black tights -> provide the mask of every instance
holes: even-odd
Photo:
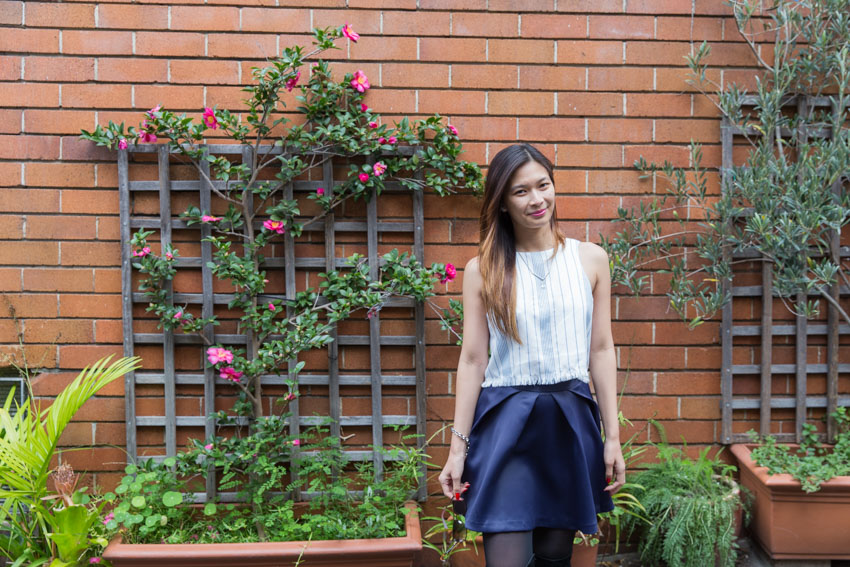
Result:
[[[488,533],[484,534],[484,550],[487,567],[526,567],[534,554],[538,565],[553,565],[568,567],[571,555],[575,530],[568,530],[540,527],[531,531]]]

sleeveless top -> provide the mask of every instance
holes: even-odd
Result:
[[[514,284],[516,288],[516,321],[521,345],[499,331],[488,314],[487,319],[490,336],[489,343],[490,355],[482,387],[551,384],[576,379],[589,383],[589,358],[593,301],[591,284],[581,264],[578,251],[579,241],[568,238],[552,258],[553,250],[529,252],[516,252]]]

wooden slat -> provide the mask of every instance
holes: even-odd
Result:
[[[762,325],[735,325],[733,328],[733,336],[761,336]],[[775,336],[783,336],[794,335],[796,332],[796,326],[791,324],[784,325],[772,325],[769,332]],[[809,324],[807,327],[807,335],[811,336],[828,335],[829,327],[827,324]],[[838,326],[839,333],[850,334],[850,325],[843,324]]]
[[[118,150],[118,171],[120,226],[121,243],[120,247],[122,278],[122,310],[123,354],[127,357],[134,357],[133,330],[133,317],[132,260],[130,244],[131,240],[130,217],[129,167],[128,150]],[[124,376],[125,396],[125,426],[127,458],[129,463],[135,462],[137,455],[137,447],[135,405],[135,372],[129,372]]]
[[[743,374],[753,375],[761,373],[761,366],[757,364],[732,365],[732,373],[736,375]],[[795,374],[797,369],[797,364],[771,364],[771,374],[784,374],[788,375]],[[808,374],[826,374],[828,370],[827,364],[805,364],[805,372]],[[843,363],[838,366],[839,373],[850,372],[850,363]]]
[[[340,427],[341,405],[339,382],[339,349],[337,325],[333,324],[330,334],[333,340],[328,346],[328,371],[329,405],[330,416],[332,420],[330,431],[332,436],[339,437],[341,433]],[[326,216],[324,224],[326,267],[326,273],[335,270],[335,264],[334,260],[336,256],[335,235],[337,225],[334,213],[332,209]],[[328,197],[332,197],[334,182],[332,160],[326,160],[323,164],[323,187]],[[334,471],[335,476],[339,471]]]
[[[321,181],[297,180],[292,182],[294,193],[314,193],[319,186],[325,187]],[[172,192],[198,192],[200,188],[200,181],[192,180],[174,180],[172,188]],[[130,181],[130,191],[134,192],[157,191],[157,181]],[[390,181],[386,183],[382,192],[387,193],[408,193],[411,191],[398,182]],[[213,180],[213,188],[221,192],[226,192],[229,186],[232,191],[234,185],[239,182],[235,180],[226,183],[219,180]],[[335,181],[333,187],[341,186],[345,181]],[[214,147],[212,147],[212,152],[216,154]]]
[[[423,302],[417,302],[414,309],[416,341],[415,352],[416,385],[417,447],[423,450],[427,441],[426,404],[427,389],[426,384],[425,321],[425,306]],[[414,235],[414,253],[418,261],[425,265],[424,212],[424,197],[421,190],[416,190],[412,194]],[[424,501],[427,497],[427,467],[423,462],[420,467],[417,491],[417,500]],[[422,179],[422,172],[416,172],[416,179]]]
[[[771,397],[772,375],[770,371],[772,360],[772,344],[773,340],[772,329],[773,289],[772,285],[773,275],[773,263],[764,259],[762,266],[762,285],[763,289],[762,300],[762,325],[760,362],[761,366],[760,393],[761,404],[760,421],[760,435],[766,435],[770,434],[771,406]]]
[[[213,275],[208,263],[212,261],[212,244],[206,240],[211,234],[211,226],[207,223],[202,223],[200,227],[202,240],[201,245],[202,273],[202,289],[204,290],[201,314],[203,318],[213,317],[214,312],[212,291],[213,289]],[[213,414],[215,410],[215,387],[216,379],[213,367],[207,364],[204,353],[202,348],[201,359],[204,363],[203,383],[204,387],[204,412],[207,417],[205,424],[205,438],[210,440],[215,434],[215,418]],[[210,178],[210,165],[208,161],[202,158],[200,164],[202,178],[199,197],[199,205],[202,211],[211,211],[211,187],[205,180]],[[216,470],[214,464],[210,463],[207,471],[206,484],[206,493],[209,499],[213,499],[216,492]],[[212,344],[216,342],[213,324],[206,324],[203,330],[203,334],[206,344]]]
[[[407,426],[414,425],[416,421],[416,416],[406,415],[388,415],[382,416],[380,422],[374,420],[372,416],[340,416],[341,426],[361,427],[374,426],[381,428],[385,426]],[[181,427],[203,427],[207,419],[205,416],[176,416],[176,424]],[[166,416],[137,416],[138,427],[162,427],[166,425],[167,420]],[[321,416],[302,416],[297,419],[301,424],[314,426],[323,424],[325,418]],[[235,420],[239,424],[246,425],[248,421],[243,417]],[[287,420],[291,427],[293,419]]]
[[[378,224],[378,232],[401,232],[406,233],[413,232],[413,223],[400,221],[396,222],[392,221],[380,221]],[[340,232],[366,232],[368,223],[359,221],[335,221],[333,225],[334,230]],[[131,219],[131,228],[159,228],[160,222],[158,218],[136,216]],[[323,231],[326,223],[320,221],[304,224],[304,231]],[[172,229],[181,229],[190,228],[187,221],[179,219],[172,219]],[[255,230],[259,230],[262,226],[262,221],[254,221],[254,226]]]
[[[727,444],[731,442],[732,430],[732,396],[733,392],[732,353],[733,344],[732,335],[733,316],[732,307],[732,301],[730,297],[722,310],[721,337],[721,410],[722,421],[721,428],[721,442]],[[732,126],[728,119],[724,118],[721,125],[722,147],[721,185],[724,192],[730,170],[733,165],[732,155],[733,147],[732,143],[733,133]],[[727,262],[731,260],[731,251],[729,245],[725,244],[722,249],[723,260]],[[725,278],[721,283],[721,289],[724,294],[730,294],[731,281]]]
[[[795,408],[797,402],[796,397],[772,397],[769,401],[769,405],[765,405],[760,398],[744,398],[738,397],[733,402],[733,409],[757,409],[761,408],[768,409],[772,408],[783,409],[791,409]],[[808,396],[806,404],[808,408],[824,408],[828,407],[828,401],[826,396]],[[841,396],[836,399],[842,405],[850,405],[850,396]]]
[[[827,439],[828,443],[834,443],[838,430],[836,420],[830,416],[836,411],[839,404],[838,399],[840,327],[840,317],[837,309],[830,303],[827,308],[827,325],[828,329],[827,340],[827,364],[828,368],[827,377]],[[829,231],[830,254],[834,264],[841,266],[839,252],[841,235],[840,229]],[[840,298],[841,285],[837,283],[829,287],[829,294],[837,303]],[[832,192],[836,200],[840,200],[842,188],[841,181],[837,180],[832,187]],[[837,100],[831,99],[831,108],[834,119],[838,119],[840,108]]]
[[[163,373],[165,377],[164,390],[164,400],[166,416],[165,433],[166,454],[170,456],[176,455],[176,395],[174,377],[174,334],[172,330],[165,330],[161,333],[163,337]],[[171,205],[170,184],[169,153],[167,145],[160,145],[157,152],[158,161],[160,216],[160,238],[163,252],[171,242]],[[167,306],[173,305],[172,290],[172,282],[168,281],[165,285],[168,295],[166,301]]]
[[[178,303],[203,304],[204,294],[179,293],[173,294],[173,300]],[[414,306],[413,300],[409,298],[392,298],[385,302],[384,307],[391,307],[410,308]],[[213,295],[213,303],[217,305],[227,304],[234,299],[235,294],[219,294],[217,293]],[[258,300],[267,300],[274,299],[287,300],[286,296],[282,295],[265,294],[258,296]],[[133,300],[136,302],[145,302],[146,299],[143,293],[133,293]]]
[[[416,386],[416,375],[381,375],[381,384],[386,387],[405,387]],[[367,386],[371,384],[371,374],[342,374],[337,377],[338,384],[345,386]],[[204,373],[183,373],[177,372],[175,376],[175,384],[180,385],[205,385]],[[298,376],[298,385],[313,385],[328,386],[330,377],[326,374],[302,374]],[[135,379],[135,384],[164,384],[164,378],[162,373],[152,372],[136,372]],[[271,374],[261,375],[262,385],[279,386],[283,384],[283,377]],[[227,381],[215,377],[215,385],[233,385]]]
[[[295,297],[296,291],[296,264],[294,239],[290,230],[284,234],[284,267],[285,291],[287,297]],[[290,435],[300,436],[302,419],[300,415],[300,397],[296,397],[288,406],[293,415],[289,420]],[[297,377],[292,371],[297,361],[288,361],[288,379],[291,383],[298,384]],[[289,183],[284,188],[284,199],[293,199],[293,184]],[[298,466],[294,462],[290,468],[291,478],[293,482],[298,479]],[[299,487],[294,490],[296,500],[301,500],[302,491]],[[286,312],[287,317],[291,317],[293,313],[291,307],[287,305]],[[299,453],[299,447],[292,448],[293,457]]]
[[[375,447],[383,447],[383,431],[380,424],[382,419],[382,386],[380,378],[381,373],[380,340],[380,312],[376,312],[369,320],[371,387],[371,398],[372,414],[374,418],[372,429],[372,441]],[[379,276],[378,251],[378,236],[376,228],[377,218],[377,195],[373,189],[367,207],[367,220],[369,227],[367,234],[367,247],[371,281],[377,281]],[[383,462],[381,454],[376,452],[373,461],[376,482],[383,479]]]
[[[797,442],[799,443],[802,439],[802,427],[806,419],[807,368],[807,341],[806,332],[807,320],[805,316],[797,314],[796,319],[797,331],[795,349],[795,388],[797,403],[795,415]],[[796,299],[798,307],[802,308],[806,300],[805,294],[798,294]]]

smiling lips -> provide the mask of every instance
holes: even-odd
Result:
[[[536,218],[540,218],[541,217],[545,214],[546,210],[545,208],[531,213],[530,214],[530,215]]]

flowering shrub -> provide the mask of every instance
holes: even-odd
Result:
[[[222,214],[192,206],[179,215],[190,226],[209,225],[214,259],[208,264],[214,276],[231,283],[235,292],[227,308],[240,313],[240,328],[249,338],[245,348],[206,343],[206,359],[219,377],[237,386],[240,395],[231,412],[216,413],[219,426],[238,426],[240,416],[247,417],[251,428],[246,435],[195,441],[193,451],[224,469],[221,488],[237,486],[259,506],[262,495],[282,479],[282,464],[300,440],[287,435],[287,405],[298,396],[296,376],[305,362],[285,371],[289,393],[279,401],[284,409],[281,415],[264,416],[260,376],[277,373],[303,351],[323,347],[332,341],[333,325],[361,308],[371,319],[390,297],[404,296],[421,302],[433,295],[436,281],[444,283],[454,279],[457,270],[450,264],[436,263],[427,268],[410,254],[396,250],[383,255],[378,279],[372,279],[364,257],[356,254],[347,259],[347,269],[320,274],[321,284],[283,300],[266,295],[267,275],[261,250],[288,234],[299,238],[306,225],[317,220],[348,199],[369,199],[391,181],[411,190],[430,189],[443,196],[462,188],[479,194],[482,187],[479,166],[459,159],[462,148],[456,127],[444,125],[439,115],[412,122],[405,118],[390,128],[362,100],[372,84],[361,70],[334,82],[328,64],[320,60],[302,73],[307,58],[335,47],[335,41],[344,37],[356,42],[359,37],[347,24],[339,29],[314,30],[313,50],[307,54],[302,46],[288,48],[266,68],[253,68],[254,84],[243,89],[249,93],[245,117],[214,106],[204,108],[201,122],[157,106],[147,111],[139,127],[109,124],[81,136],[107,148],[128,149],[131,143],[164,141],[175,155],[190,160],[226,209]],[[161,329],[201,335],[206,325],[219,325],[218,316],[201,317],[186,305],[172,305],[169,281],[174,279],[180,251],[168,243],[157,254],[149,240],[155,232],[140,229],[131,238],[133,265],[143,276],[139,284]],[[334,157],[352,160],[346,179],[308,195],[322,211],[304,222],[297,200],[282,197],[284,186]],[[211,129],[252,150],[252,161],[238,162],[209,154],[202,142]],[[283,92],[296,90],[305,124],[295,124],[281,113]],[[260,539],[265,539],[265,525],[255,522]],[[206,475],[206,465],[197,465],[197,473]]]

